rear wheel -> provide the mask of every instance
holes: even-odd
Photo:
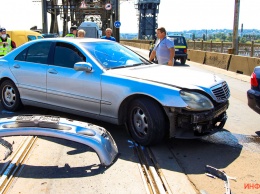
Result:
[[[182,57],[181,60],[181,64],[183,64],[183,66],[186,62],[186,58]]]
[[[1,103],[4,109],[8,110],[9,111],[14,111],[18,110],[21,106],[22,105],[19,92],[17,88],[13,82],[9,80],[7,80],[3,82],[0,87],[1,95]]]
[[[140,98],[142,99],[137,99],[133,101],[129,107],[128,111],[127,120],[128,129],[129,129],[131,135],[136,142],[146,146],[147,145],[151,145],[159,142],[163,140],[164,136],[165,136],[167,123],[165,115],[161,106],[156,102],[150,99],[146,98]]]

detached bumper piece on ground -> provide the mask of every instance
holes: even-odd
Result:
[[[224,181],[225,187],[225,194],[231,194],[231,190],[230,186],[229,179],[233,180],[237,180],[236,179],[235,177],[231,177],[226,174],[225,172],[218,169],[209,165],[206,165],[206,175],[213,178],[218,178]]]
[[[97,154],[99,158],[102,165],[107,166],[111,165],[118,153],[118,149],[116,144],[109,132],[103,128],[99,126],[84,122],[77,121],[59,117],[55,116],[33,115],[24,115],[20,116],[16,116],[8,118],[0,118],[0,137],[15,136],[25,136],[29,135],[44,136],[59,138],[65,139],[84,144],[92,148]]]

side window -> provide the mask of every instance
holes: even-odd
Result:
[[[47,64],[48,60],[48,57],[50,49],[52,42],[38,42],[40,43],[36,43],[30,46],[28,49],[26,60],[28,62],[39,63],[43,64]]]
[[[26,57],[28,49],[27,47],[26,49],[25,49],[21,52],[15,57],[15,60],[22,61],[26,61]]]
[[[179,45],[179,38],[174,38],[174,43],[175,45]]]
[[[84,55],[75,47],[69,44],[65,43],[57,43],[55,48],[54,59],[54,65],[57,66],[65,67],[69,68],[73,68],[75,63],[79,62],[83,62],[87,60],[86,59]]]

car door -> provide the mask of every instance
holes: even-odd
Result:
[[[48,66],[47,75],[47,98],[49,103],[55,106],[91,113],[98,114],[100,113],[101,87],[100,84],[100,71],[87,72],[83,71],[77,71],[73,69],[75,62],[81,62],[86,61],[86,57],[74,46],[70,44],[66,43],[57,42],[53,58],[53,65]]]
[[[10,66],[11,70],[17,81],[17,85],[20,91],[21,98],[26,100],[42,102],[46,102],[46,72],[48,65],[48,59],[51,43],[52,42],[46,41],[44,42],[38,42],[33,44],[27,48],[17,55],[14,61],[13,65]]]

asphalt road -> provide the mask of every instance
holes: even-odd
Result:
[[[260,157],[260,141],[259,137],[260,131],[260,115],[256,113],[247,106],[246,92],[250,85],[249,83],[250,77],[219,69],[208,66],[187,61],[186,65],[182,68],[190,68],[201,71],[205,71],[215,73],[227,81],[231,91],[230,106],[228,110],[228,119],[223,131],[206,138],[195,140],[172,139],[159,145],[152,147],[160,167],[170,186],[172,193],[185,193],[189,194],[193,191],[199,193],[204,191],[211,194],[222,194],[225,192],[224,181],[217,178],[211,178],[205,175],[205,166],[209,165],[225,171],[230,177],[236,177],[236,181],[230,180],[230,184],[232,193],[260,193],[260,171],[258,165]],[[21,111],[16,113],[6,112],[0,106],[1,117],[12,116],[18,114],[34,114],[57,115],[96,124],[106,128],[113,136],[118,146],[120,154],[114,165],[107,169],[100,168],[98,158],[90,149],[69,141],[50,138],[39,138],[19,177],[10,189],[10,193],[105,193],[146,193],[146,191],[138,167],[138,160],[132,149],[131,143],[131,139],[123,127],[85,118],[54,111],[32,107],[26,107]],[[145,55],[149,51],[135,49]],[[0,157],[0,166],[3,161]],[[178,62],[176,66],[181,66]],[[7,139],[12,140],[11,136]]]

